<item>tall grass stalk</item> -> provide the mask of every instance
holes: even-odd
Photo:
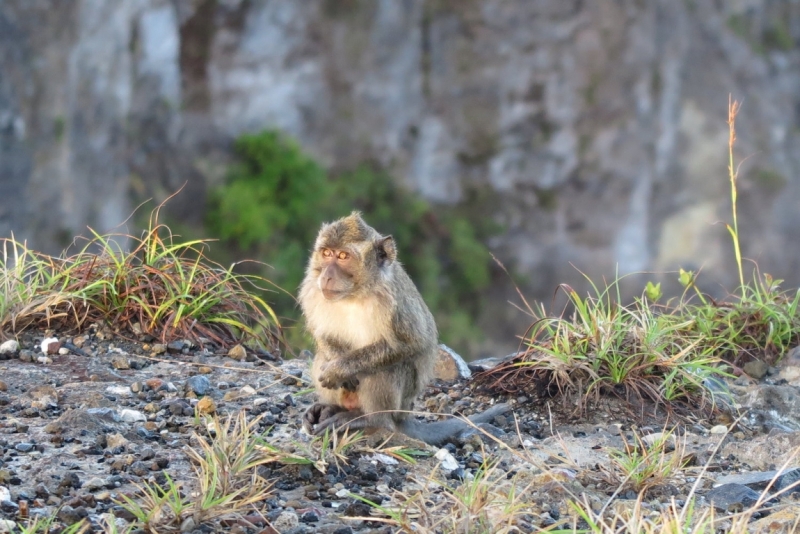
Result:
[[[736,138],[735,127],[735,120],[740,108],[740,104],[729,95],[728,115],[729,137],[728,149],[729,155],[729,163],[728,170],[731,187],[732,217],[732,225],[725,224],[732,238],[738,271],[740,287],[743,291],[745,285],[743,274],[742,261],[739,239],[737,209],[737,188],[738,166],[734,167],[734,156],[733,151]]]

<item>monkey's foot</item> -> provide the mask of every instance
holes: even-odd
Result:
[[[306,411],[303,417],[303,424],[304,428],[308,433],[313,434],[315,425],[332,417],[340,412],[346,411],[345,407],[331,404],[315,403]]]
[[[324,419],[316,425],[313,434],[318,435],[324,434],[329,429],[336,432],[341,432],[349,429],[351,430],[360,429],[366,427],[367,419],[359,408],[355,410],[341,411],[329,417]]]

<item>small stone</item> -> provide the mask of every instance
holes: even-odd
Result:
[[[133,382],[130,386],[131,391],[134,393],[138,393],[144,390],[144,384],[140,382],[136,381],[137,382]]]
[[[206,376],[200,375],[195,375],[186,380],[186,389],[192,391],[199,397],[207,395],[211,387],[210,381]]]
[[[10,492],[6,487],[2,486],[0,486],[0,501],[9,501],[11,500],[11,496]]]
[[[213,372],[213,368],[206,366],[200,366],[197,371],[201,374],[210,374]]]
[[[295,512],[289,511],[283,511],[271,522],[274,529],[279,532],[285,532],[291,530],[299,525],[299,517]]]
[[[706,498],[709,501],[718,509],[724,511],[736,511],[750,506],[758,501],[760,494],[744,485],[738,484],[725,484],[714,488],[707,493]]]
[[[17,515],[19,510],[19,506],[15,503],[6,499],[5,501],[0,501],[0,511],[6,514],[13,516]]]
[[[18,443],[14,448],[14,449],[20,452],[26,453],[32,451],[35,447],[35,445],[31,443],[25,442],[21,443]]]
[[[0,392],[5,392],[8,390],[8,386],[7,385],[4,381],[0,380]]]
[[[164,344],[153,344],[152,348],[152,352],[157,355],[165,353],[167,350],[167,346]]]
[[[212,398],[206,396],[199,400],[196,406],[197,412],[203,415],[212,414],[216,412],[216,406]]]
[[[123,355],[116,355],[111,358],[111,365],[114,369],[121,370],[127,370],[131,368],[129,360],[127,356]]]
[[[100,489],[104,488],[106,484],[104,480],[98,477],[94,477],[83,484],[83,489],[91,492]]]
[[[470,378],[472,374],[467,364],[461,356],[444,344],[440,344],[434,370],[434,376],[438,379],[446,381],[452,381]]]
[[[142,413],[136,410],[128,409],[123,409],[120,413],[120,419],[124,422],[129,423],[133,423],[147,421],[147,417]]]
[[[240,361],[244,361],[247,355],[246,350],[241,344],[237,344],[229,350],[227,356],[231,358]]]
[[[10,339],[0,344],[0,354],[7,355],[15,353],[19,350],[19,344],[15,339]]]
[[[28,363],[33,362],[34,358],[34,355],[32,351],[26,349],[22,349],[19,353],[19,357],[20,361]]]
[[[110,395],[114,396],[125,397],[129,397],[133,395],[130,386],[110,386],[106,388],[105,392]]]
[[[435,457],[439,460],[442,468],[447,471],[452,471],[458,468],[459,464],[455,458],[450,452],[443,448],[435,453]]]
[[[718,435],[725,434],[728,432],[728,427],[725,425],[715,425],[709,430],[710,434],[714,434]]]
[[[61,346],[61,344],[57,338],[53,337],[49,338],[45,338],[42,342],[40,346],[42,353],[51,355],[56,354]]]
[[[111,450],[122,449],[128,444],[128,440],[120,433],[112,433],[106,435],[106,447]]]
[[[743,369],[746,374],[755,379],[759,380],[765,376],[769,370],[769,366],[764,362],[760,360],[753,360],[744,364]]]
[[[38,357],[37,358],[37,362],[42,364],[47,365],[51,364],[53,361],[50,357],[44,356],[40,356]]]
[[[166,348],[168,352],[173,353],[181,353],[186,346],[186,343],[182,340],[179,340],[168,343]]]
[[[184,533],[188,533],[194,531],[196,526],[195,520],[190,516],[183,521],[180,526],[180,532]]]
[[[9,533],[16,531],[17,527],[16,523],[13,521],[4,519],[0,519],[0,534],[4,534]]]
[[[158,378],[152,378],[145,381],[146,386],[153,391],[157,391],[161,389],[164,384],[164,381]]]
[[[300,518],[300,521],[304,523],[314,523],[319,522],[320,518],[317,512],[313,510],[305,511]]]

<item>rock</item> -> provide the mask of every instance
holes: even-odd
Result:
[[[52,355],[57,354],[58,350],[61,348],[61,344],[57,338],[53,337],[49,338],[45,338],[41,343],[40,348],[42,353],[48,355]]]
[[[230,358],[240,361],[244,361],[247,355],[246,350],[241,344],[237,344],[228,351],[227,356]]]
[[[452,381],[469,378],[472,374],[467,364],[460,355],[445,345],[440,343],[436,363],[434,369],[434,375],[438,380]]]
[[[790,386],[800,387],[800,346],[792,348],[779,363],[778,368],[778,378],[786,381]]]
[[[121,370],[127,370],[131,368],[130,361],[126,355],[116,354],[118,355],[113,356],[110,361],[111,365],[114,369]]]
[[[720,435],[725,434],[727,434],[729,428],[725,425],[714,425],[709,431],[710,434]]]
[[[477,373],[493,369],[502,364],[510,361],[517,357],[520,353],[512,353],[502,357],[490,357],[472,361],[468,363],[468,366],[471,371]]]
[[[8,386],[7,385],[4,381],[0,380],[0,392],[5,392],[8,390]]]
[[[439,460],[442,468],[447,471],[452,471],[460,467],[455,457],[447,450],[447,449],[443,448],[435,453],[435,457]]]
[[[14,449],[20,452],[26,453],[32,451],[35,447],[36,446],[32,443],[26,442],[22,442],[14,446]]]
[[[124,409],[119,413],[120,418],[123,422],[130,423],[142,422],[147,421],[147,417],[142,413],[136,410],[128,409]]]
[[[19,350],[19,344],[15,339],[10,339],[3,342],[0,346],[0,355],[9,355],[15,353]]]
[[[746,486],[739,484],[724,484],[710,490],[706,495],[706,499],[714,505],[718,509],[725,512],[729,512],[739,511],[756,503],[760,497],[760,494]]]
[[[32,351],[26,349],[22,349],[19,353],[19,357],[20,361],[24,362],[29,363],[34,361],[34,355]]]
[[[165,353],[167,350],[167,346],[164,344],[154,344],[152,347],[152,352],[157,355]]]
[[[210,381],[206,376],[200,375],[195,375],[186,380],[186,389],[193,391],[198,397],[201,397],[207,395],[211,387]]]
[[[197,410],[200,414],[207,415],[212,414],[216,412],[216,406],[212,398],[206,396],[199,400],[196,406]]]
[[[128,444],[128,440],[120,433],[112,433],[106,435],[106,447],[111,450],[114,450],[124,448]]]
[[[0,501],[9,501],[11,500],[11,496],[10,492],[6,487],[2,486],[0,486]]]
[[[298,526],[300,522],[297,513],[290,511],[283,511],[271,522],[274,529],[280,532],[285,532]]]
[[[769,369],[769,365],[764,362],[760,360],[752,360],[743,365],[743,369],[746,374],[755,379],[759,380],[764,377]]]
[[[777,510],[762,518],[748,524],[748,532],[757,533],[795,533],[798,525],[798,513],[796,507],[790,507]]]
[[[110,386],[105,389],[107,394],[114,396],[129,397],[133,395],[133,393],[130,386]]]
[[[736,484],[747,486],[755,490],[763,490],[772,482],[770,489],[773,492],[785,489],[800,481],[800,468],[795,468],[781,472],[776,470],[755,472],[727,475],[720,478],[715,481],[715,485]],[[799,487],[793,491],[800,491]]]
[[[186,342],[182,340],[177,340],[171,342],[167,344],[166,349],[169,353],[181,353],[187,346]]]
[[[48,365],[52,363],[53,362],[52,358],[45,356],[39,356],[41,357],[37,357],[37,362],[42,364],[44,365]]]
[[[4,519],[0,519],[0,533],[3,534],[10,533],[16,531],[17,527],[16,523],[13,521]]]

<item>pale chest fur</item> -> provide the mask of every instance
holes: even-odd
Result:
[[[373,299],[367,299],[354,302],[345,300],[333,302],[319,298],[317,305],[312,307],[307,316],[308,325],[315,338],[326,337],[335,338],[351,345],[354,350],[376,342],[391,332],[390,318],[385,305],[380,305]]]

